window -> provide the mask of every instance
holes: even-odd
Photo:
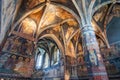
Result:
[[[48,68],[49,66],[49,60],[50,62],[49,57],[48,53],[45,53],[44,62],[43,68]]]
[[[36,68],[37,70],[42,68],[43,58],[45,51],[44,49],[40,48],[38,48],[36,52],[37,52],[36,59],[35,57],[36,63]]]
[[[60,53],[58,48],[56,46],[54,49],[54,52],[52,56],[52,65],[54,65],[58,64],[60,56]]]

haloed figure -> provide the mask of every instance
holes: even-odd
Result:
[[[10,57],[9,58],[6,63],[5,63],[3,67],[6,69],[13,69],[15,65],[16,61],[16,57],[17,56],[13,55]]]
[[[16,71],[18,71],[21,66],[22,68],[23,64],[23,57],[19,57],[18,60],[18,61],[15,68],[13,69]]]
[[[97,66],[98,64],[97,54],[96,53],[94,49],[91,49],[89,52],[89,59],[91,63],[92,66]]]

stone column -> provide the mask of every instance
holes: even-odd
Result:
[[[65,56],[65,60],[64,69],[64,80],[70,80],[70,75],[71,77],[70,70],[70,66],[71,68],[70,63],[70,57],[69,56]]]
[[[82,26],[84,27],[81,29],[82,33],[83,45],[84,52],[85,60],[87,67],[89,76],[92,77],[92,80],[108,80],[108,77],[105,67],[102,56],[101,56],[98,44],[96,38],[95,33],[91,24],[89,25]]]

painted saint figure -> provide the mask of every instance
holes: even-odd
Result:
[[[17,56],[13,55],[10,57],[9,58],[3,67],[6,69],[13,69],[15,66],[16,61],[16,57]]]
[[[89,52],[89,59],[91,63],[92,67],[93,65],[96,66],[98,65],[98,63],[97,55],[94,49],[91,49]]]
[[[21,75],[26,76],[27,76],[28,73],[29,75],[29,69],[28,65],[30,64],[30,59],[28,58],[27,57],[23,63],[24,65],[20,67],[18,71]]]
[[[96,52],[94,49],[90,49],[92,50],[87,51],[85,55],[84,54],[85,58],[85,61],[87,65],[87,67],[94,66],[98,66],[98,60]]]
[[[19,68],[23,66],[23,57],[19,57],[18,59],[18,63],[17,63],[15,68],[14,69],[15,71],[19,71]]]

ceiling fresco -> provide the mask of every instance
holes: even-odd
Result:
[[[9,35],[6,41],[6,42],[2,51],[5,53],[9,53],[11,55],[7,57],[6,61],[3,61],[2,65],[1,63],[1,68],[3,69],[7,69],[7,68],[11,71],[19,73],[22,76],[27,77],[31,75],[32,74],[27,73],[26,71],[30,68],[26,69],[26,66],[29,65],[30,65],[31,68],[33,67],[33,60],[35,45],[36,45],[35,42],[39,41],[39,39],[46,37],[55,41],[59,48],[62,53],[64,52],[63,44],[64,46],[65,44],[66,48],[71,48],[72,52],[72,57],[73,55],[75,59],[75,51],[73,47],[74,47],[73,43],[70,40],[77,32],[74,31],[78,29],[79,29],[78,23],[77,21],[72,14],[58,6],[48,3],[47,5],[39,10],[35,10],[30,14],[26,15],[16,26],[11,32],[10,37]],[[48,43],[44,43],[44,47],[50,46]],[[28,9],[26,7],[26,11],[28,10],[33,7],[28,7],[30,8]],[[70,52],[65,55],[67,55],[71,56]],[[53,55],[49,53],[49,50],[48,52],[49,56],[51,56]],[[33,3],[31,0],[30,4],[32,5]],[[9,60],[9,58],[14,58],[11,60]],[[14,64],[10,64],[9,61],[13,63]],[[10,68],[9,68],[5,66],[8,66],[9,64]],[[34,6],[38,5],[39,4],[35,4]],[[15,65],[16,66],[11,66],[11,65]],[[46,50],[49,48],[51,47],[48,47]],[[30,71],[32,72],[32,70],[29,70]],[[42,3],[41,1],[40,5]],[[47,64],[46,62],[45,64]],[[69,41],[69,44],[68,42]],[[17,67],[18,66],[20,67]]]
[[[65,56],[68,63],[65,64],[67,65],[71,64],[72,66],[78,64],[83,66],[81,67],[80,68],[79,75],[85,76],[87,74],[82,74],[81,71],[87,71],[87,67],[82,64],[85,64],[84,57],[85,55],[83,49],[83,42],[84,42],[81,35],[82,31],[81,32],[83,24],[82,23],[86,24],[87,22],[91,24],[95,32],[97,39],[99,47],[108,46],[109,46],[107,38],[107,33],[106,29],[110,30],[109,26],[110,27],[115,25],[114,20],[115,17],[120,17],[120,7],[118,3],[111,3],[115,1],[113,0],[96,0],[96,2],[93,1],[95,0],[78,0],[80,1],[74,0],[23,0],[20,7],[17,15],[16,16],[14,23],[13,23],[9,32],[7,35],[3,44],[4,45],[2,49],[3,54],[0,54],[0,69],[4,69],[4,74],[8,69],[10,73],[14,73],[24,77],[36,76],[41,75],[47,75],[47,70],[49,73],[48,69],[52,71],[53,72],[57,70],[51,70],[55,67],[58,66],[53,64],[57,62],[58,62],[56,56],[57,52],[57,48],[60,51],[62,60]],[[36,54],[41,52],[37,49],[42,49],[40,48],[44,49],[44,55],[40,54],[46,57],[43,62],[46,61],[44,64],[43,68],[45,72],[44,74],[34,69],[35,64],[34,57]],[[4,25],[4,26],[8,25],[10,21],[12,21],[14,10],[15,5],[14,2],[11,2],[11,8],[10,10],[6,10],[6,13],[11,10],[11,14],[3,14],[4,16],[2,17],[6,17],[10,15],[10,17],[6,18],[5,19],[8,24]],[[60,66],[64,66],[62,65],[66,63],[59,63]],[[74,1],[78,2],[75,5]],[[90,41],[90,37],[88,41],[89,43]],[[85,36],[90,36],[89,34]],[[56,59],[54,60],[52,62],[52,59]],[[4,22],[0,23],[4,24]],[[4,57],[5,59],[1,58]],[[50,66],[55,65],[52,67]],[[7,8],[6,5],[5,8]],[[90,22],[87,21],[89,20]],[[110,24],[111,26],[108,25]],[[49,74],[51,77],[50,73]]]

